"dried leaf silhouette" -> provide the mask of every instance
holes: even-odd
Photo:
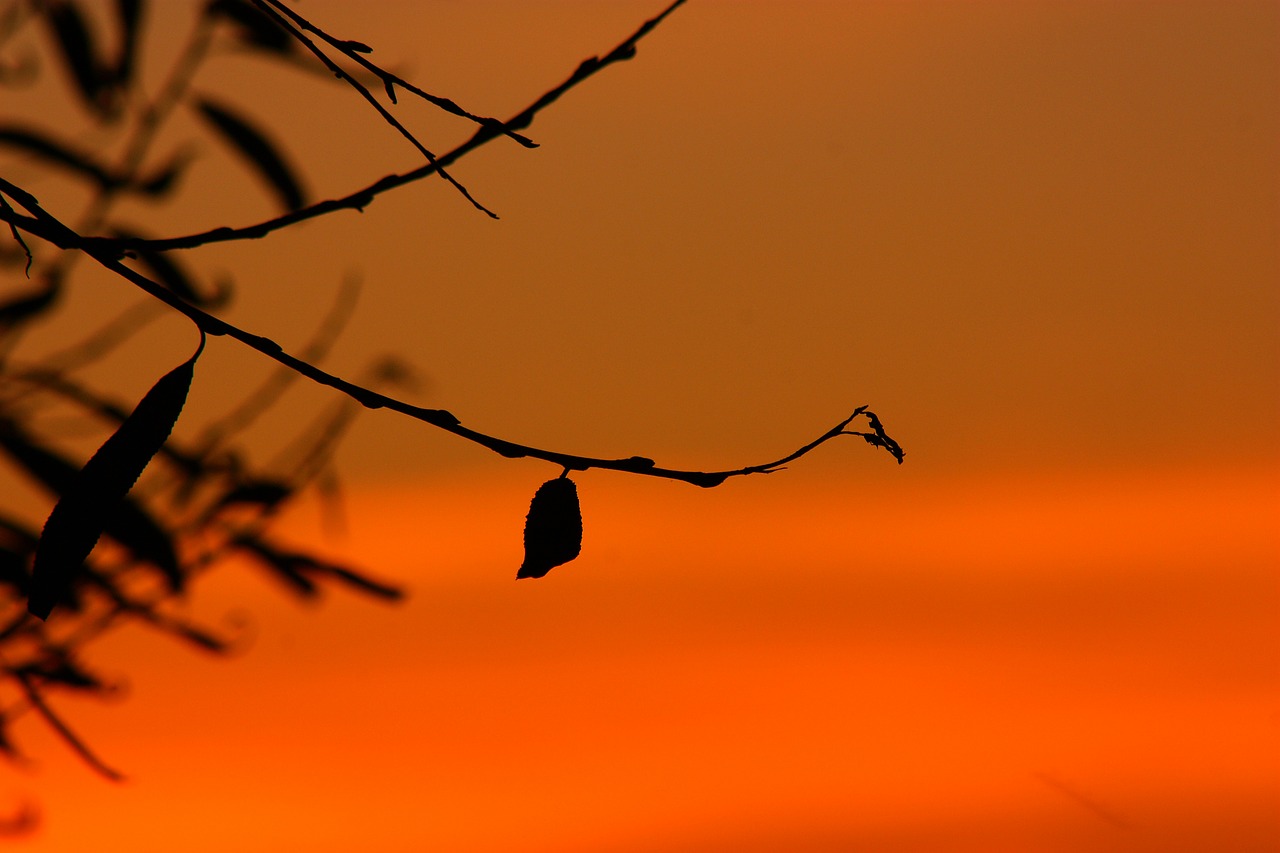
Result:
[[[102,118],[113,118],[118,111],[118,102],[113,93],[114,72],[106,68],[99,58],[90,30],[77,6],[68,0],[46,0],[40,8],[78,91],[86,104]]]
[[[123,503],[125,496],[168,437],[186,401],[197,360],[204,347],[203,334],[200,346],[191,358],[162,377],[143,397],[130,415],[88,461],[65,490],[46,522],[34,560],[28,611],[42,619],[46,619],[63,590],[70,586],[76,572],[90,553],[107,524],[110,513]],[[182,576],[175,563],[170,585],[181,588]]]
[[[525,556],[516,578],[543,577],[553,568],[573,560],[580,554],[583,530],[578,497],[575,483],[565,476],[542,483],[532,500],[524,531]]]
[[[243,118],[225,108],[201,97],[196,100],[196,107],[204,117],[222,136],[256,171],[267,182],[287,211],[293,211],[305,206],[304,194],[294,171],[286,162],[283,154],[267,136]]]

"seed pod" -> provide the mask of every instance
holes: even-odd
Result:
[[[28,611],[45,620],[93,548],[102,532],[109,516],[117,509],[150,460],[157,454],[169,435],[185,403],[192,379],[195,363],[204,345],[203,333],[199,350],[188,360],[162,377],[139,402],[134,410],[89,460],[63,492],[45,524],[33,563]],[[170,578],[171,588],[180,588],[182,579],[180,573]]]
[[[524,531],[525,557],[516,578],[542,577],[555,567],[573,560],[580,554],[583,530],[576,485],[565,476],[548,481],[540,486],[532,500]]]

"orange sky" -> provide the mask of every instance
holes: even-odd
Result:
[[[493,143],[454,171],[502,220],[490,221],[434,180],[257,244],[200,251],[197,264],[246,270],[230,319],[295,348],[318,322],[347,270],[363,275],[362,301],[329,366],[350,375],[388,349],[418,365],[430,382],[417,403],[447,407],[475,428],[558,449],[714,470],[777,458],[868,402],[909,452],[901,469],[860,443],[831,444],[782,473],[705,490],[593,471],[578,477],[587,528],[583,557],[539,582],[514,583],[524,511],[548,465],[505,461],[385,411],[364,416],[339,458],[348,487],[348,538],[325,546],[413,589],[410,603],[391,609],[335,592],[319,608],[299,607],[248,570],[210,579],[191,606],[209,619],[247,611],[254,640],[230,663],[126,631],[97,648],[99,668],[129,677],[127,703],[65,706],[67,716],[131,780],[117,787],[92,776],[34,723],[18,732],[39,766],[6,777],[2,794],[39,801],[45,825],[25,849],[182,850],[731,851],[1265,851],[1280,843],[1277,659],[1280,378],[1280,8],[1273,3],[693,3],[644,43],[636,60],[590,81],[534,123],[537,152]],[[508,115],[658,9],[651,3],[378,3],[306,2],[306,15],[376,47],[376,57],[478,111]],[[415,165],[412,152],[341,91],[228,56],[211,65],[201,87],[281,121],[321,197]],[[267,216],[271,200],[209,146],[188,186],[195,203],[162,222],[177,232],[236,217]],[[220,339],[202,361],[185,424],[221,410],[264,364]],[[175,321],[101,369],[134,390],[155,379],[128,359],[190,352],[190,331]],[[269,452],[327,393],[299,388],[254,440]],[[86,274],[68,325],[134,299]],[[468,131],[409,109],[445,150]],[[304,541],[320,540],[312,503],[288,522]],[[177,26],[177,3],[155,25]]]

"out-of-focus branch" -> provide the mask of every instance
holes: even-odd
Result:
[[[29,703],[76,753],[90,766],[103,776],[116,781],[123,780],[123,775],[102,761],[84,742],[52,709],[47,703],[38,688],[34,685],[30,676],[20,672],[12,672],[14,677],[22,688]]]

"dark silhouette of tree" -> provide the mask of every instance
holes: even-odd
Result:
[[[333,449],[359,410],[387,408],[506,456],[542,459],[563,472],[537,490],[525,524],[526,559],[517,576],[538,577],[579,554],[582,532],[577,491],[569,473],[599,468],[714,487],[733,477],[773,472],[837,436],[854,435],[902,460],[903,452],[865,405],[784,458],[727,471],[669,469],[644,456],[609,459],[535,447],[473,429],[448,410],[423,408],[401,400],[413,373],[394,359],[371,365],[363,377],[338,377],[319,366],[351,309],[351,281],[309,344],[296,353],[221,318],[236,286],[199,272],[184,251],[215,243],[255,239],[337,210],[365,208],[396,188],[427,178],[440,179],[483,215],[498,217],[448,171],[456,161],[488,142],[537,147],[524,133],[540,112],[596,73],[635,56],[638,43],[685,1],[677,0],[604,54],[584,60],[561,82],[505,121],[475,113],[374,63],[370,46],[331,34],[280,0],[206,0],[156,95],[148,98],[137,81],[148,3],[128,0],[92,6],[67,0],[17,0],[0,7],[0,89],[24,86],[60,65],[79,109],[97,126],[124,132],[122,155],[111,159],[54,126],[0,114],[0,152],[30,171],[61,176],[86,190],[87,203],[76,213],[49,209],[20,184],[0,174],[0,216],[10,237],[0,255],[0,458],[42,489],[50,502],[39,514],[0,503],[0,689],[0,750],[20,762],[10,723],[22,715],[36,713],[89,764],[108,778],[119,776],[80,739],[53,706],[59,693],[107,694],[113,687],[85,666],[81,649],[105,632],[125,623],[141,623],[207,651],[224,654],[235,642],[235,630],[190,623],[174,607],[193,579],[236,556],[256,561],[298,596],[314,597],[323,584],[338,584],[381,599],[398,600],[402,589],[276,541],[269,522],[290,500],[330,475]],[[261,121],[235,105],[197,94],[196,80],[212,48],[230,43],[266,62],[311,67],[344,85],[421,154],[422,165],[327,200],[310,199],[304,174]],[[81,263],[95,264],[192,322],[191,356],[176,367],[156,365],[156,384],[136,403],[117,400],[85,377],[85,368],[119,349],[154,312],[133,307],[37,362],[22,358],[22,335],[57,312],[72,274]],[[181,184],[191,161],[186,148],[159,150],[160,131],[176,110],[192,110],[207,136],[236,156],[280,206],[280,214],[264,221],[177,235],[144,234],[116,213],[121,201],[142,198],[156,204],[181,205]],[[259,388],[244,388],[242,402],[192,435],[186,429],[172,435],[192,383],[202,382],[199,359],[210,336],[232,338],[280,365]],[[303,378],[335,389],[335,404],[295,438],[290,468],[267,468],[236,441],[240,433],[268,410],[284,388]],[[415,97],[474,127],[468,140],[437,155],[396,117],[396,105]],[[87,461],[59,431],[68,422],[108,435]],[[25,805],[0,830],[17,831],[32,823]]]

